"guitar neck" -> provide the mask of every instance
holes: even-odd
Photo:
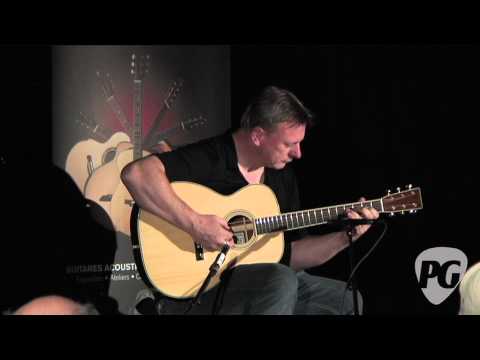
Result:
[[[94,127],[89,127],[88,129],[90,130],[92,137],[93,138],[97,139],[102,142],[108,141],[109,137],[110,136],[106,135],[106,129],[101,125],[97,125]]]
[[[92,138],[101,142],[108,141],[109,137],[107,129],[100,124],[96,124],[95,121],[87,116],[87,115],[80,111],[80,117],[76,119],[76,123],[90,132]]]
[[[161,121],[165,115],[165,114],[169,109],[168,103],[164,101],[163,105],[155,119],[154,123],[147,136],[144,142],[144,148],[149,149],[153,147],[158,144],[161,140],[163,140],[167,137],[164,136],[165,132],[161,133],[158,132],[160,127]],[[166,131],[173,130],[170,129]]]
[[[142,157],[142,133],[143,111],[143,80],[135,79],[134,82],[134,112],[135,116],[133,132],[133,143],[134,147],[133,152],[133,158],[134,160],[138,159]]]
[[[127,134],[131,135],[132,131],[131,127],[120,105],[114,95],[109,96],[106,101],[107,102],[114,113],[121,124],[124,130]]]
[[[158,144],[158,143],[167,139],[173,134],[178,131],[183,131],[185,130],[183,122],[182,122],[178,125],[176,125],[167,129],[168,130],[163,131],[160,133],[155,137],[155,141],[152,145],[152,147]]]
[[[384,211],[382,199],[377,199],[375,200],[339,205],[328,207],[318,208],[286,213],[274,216],[259,218],[255,219],[255,225],[258,234],[263,234],[281,231],[287,231],[310,227],[327,223],[338,219],[345,215],[348,209],[358,210],[364,207],[368,207],[375,208],[378,212],[383,213]]]

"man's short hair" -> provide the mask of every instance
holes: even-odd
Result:
[[[241,118],[240,125],[242,129],[252,129],[257,126],[267,129],[271,129],[277,124],[282,122],[291,121],[301,124],[306,124],[308,128],[313,125],[314,114],[304,106],[292,92],[273,86],[268,86],[261,91],[249,104],[246,109]]]

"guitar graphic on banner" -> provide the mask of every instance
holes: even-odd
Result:
[[[95,202],[101,206],[111,218],[111,207],[112,195],[119,185],[123,185],[120,179],[120,174],[123,167],[129,162],[133,160],[138,159],[150,153],[142,151],[142,134],[143,112],[143,81],[149,66],[149,55],[141,56],[137,59],[137,55],[132,54],[131,72],[134,77],[133,83],[134,87],[134,97],[133,101],[134,111],[134,120],[132,137],[133,139],[133,145],[128,141],[122,142],[117,145],[115,155],[111,161],[95,170],[89,178],[85,186],[85,197]]]
[[[97,71],[96,74],[104,94],[104,96],[112,111],[116,116],[123,128],[125,132],[130,136],[132,132],[132,128],[115,96],[113,84],[109,73],[108,72],[104,75],[101,71]]]
[[[155,119],[151,128],[148,134],[143,141],[143,148],[149,150],[156,146],[158,143],[167,138],[164,133],[159,132],[161,121],[165,115],[167,111],[171,109],[172,105],[178,94],[183,86],[183,79],[179,78],[181,79],[175,80],[169,89],[166,97],[163,102],[162,107]]]
[[[133,204],[133,200],[129,192],[121,181],[120,176],[122,170],[128,163],[151,154],[151,152],[146,151],[142,137],[143,127],[143,79],[148,68],[148,64],[143,56],[138,60],[132,56],[132,72],[135,76],[134,83],[134,111],[135,117],[133,129],[133,143],[120,143],[121,151],[117,151],[112,161],[96,170],[88,180],[85,193],[86,197],[98,203],[108,214],[116,230],[130,236],[130,217]],[[193,130],[205,124],[206,120],[201,116],[185,120],[159,133],[155,131],[151,137],[153,146],[167,139],[175,133]],[[160,111],[155,120],[154,129],[167,111],[171,108],[183,84],[182,80],[174,82],[169,89]]]
[[[92,139],[78,142],[70,151],[67,157],[65,168],[72,178],[82,193],[85,193],[85,186],[88,179],[92,174],[95,169],[111,161],[117,152],[126,149],[125,145],[118,147],[120,143],[130,143],[130,135],[131,128],[128,121],[117,100],[114,95],[113,86],[109,73],[105,76],[97,70],[96,75],[102,88],[105,98],[111,109],[118,119],[125,132],[119,131],[112,135],[107,135],[112,132],[108,130],[102,125],[97,124],[81,112],[81,118],[76,121],[82,126],[88,130]]]
[[[188,182],[172,182],[172,187],[176,194],[194,210],[201,214],[213,214],[225,219],[233,232],[234,244],[227,254],[224,262],[205,290],[209,290],[219,283],[221,274],[228,268],[243,264],[267,263],[278,262],[282,257],[284,250],[284,241],[283,232],[291,230],[324,224],[345,216],[347,209],[375,208],[379,213],[415,212],[423,207],[420,188],[412,188],[410,184],[406,190],[384,196],[378,199],[320,208],[304,210],[281,214],[276,196],[268,186],[261,184],[248,185],[228,196],[224,196],[209,188],[199,184]],[[189,298],[195,296],[209,272],[210,267],[218,256],[218,251],[205,251],[201,245],[196,244],[191,236],[174,225],[134,205],[131,222],[132,241],[136,263],[144,281],[165,295],[174,298]]]

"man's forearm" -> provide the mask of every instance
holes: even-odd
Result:
[[[291,243],[292,246],[290,266],[297,271],[320,265],[326,262],[342,250],[348,246],[348,238],[346,233],[342,231],[318,236],[309,236]]]

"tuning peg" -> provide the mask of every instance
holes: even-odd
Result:
[[[390,195],[391,194],[391,190],[389,188],[387,191],[387,195]]]
[[[135,60],[136,56],[135,54],[132,54],[131,57],[132,60]]]
[[[409,213],[412,214],[416,213],[418,211],[414,209],[413,210],[409,210]]]
[[[412,184],[409,184],[405,187],[410,190],[411,188],[412,190]]]
[[[390,212],[389,215],[391,217],[392,217],[396,214],[394,212]]]
[[[401,215],[405,215],[405,211],[401,211]]]
[[[398,187],[396,188],[397,192],[400,192],[401,191],[400,187]]]

